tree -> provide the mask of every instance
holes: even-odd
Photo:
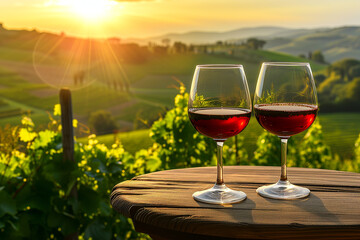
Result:
[[[314,74],[314,79],[316,83],[317,84],[321,84],[326,78],[327,77],[323,74]]]
[[[306,58],[305,54],[299,54],[298,57],[306,59],[304,58]]]
[[[107,40],[109,44],[118,45],[121,43],[121,39],[116,37],[110,37],[112,38],[108,38]]]
[[[179,41],[175,42],[174,41],[173,48],[175,53],[183,53],[187,51],[187,46],[186,44]]]
[[[208,53],[208,47],[205,45],[203,48],[203,53]]]
[[[148,53],[148,48],[139,46],[138,44],[134,43],[124,43],[119,46],[119,56],[121,56],[124,61],[128,63],[133,63],[137,64],[139,63],[143,63],[147,61]]]
[[[314,51],[311,55],[310,61],[311,60],[321,63],[325,63],[325,60],[323,55],[321,51],[320,50]]]
[[[343,89],[343,99],[349,99],[347,100],[357,101],[355,102],[359,107],[360,95],[360,77],[354,78],[351,82],[347,83]]]
[[[360,77],[360,64],[358,65],[357,65],[350,67],[349,72],[350,79],[357,78],[355,77]]]
[[[188,48],[188,52],[193,53],[195,50],[195,46],[192,44],[190,44]]]
[[[112,133],[117,129],[117,125],[115,120],[109,111],[100,110],[92,113],[91,114],[89,118],[89,125],[92,130],[97,134],[107,134]]]
[[[162,44],[166,47],[169,47],[170,45],[171,40],[169,38],[165,38],[161,40]]]
[[[360,65],[360,61],[353,59],[342,59],[344,60],[337,61],[328,67],[328,74],[334,73],[340,75],[341,78],[345,81],[347,81],[351,79],[350,73],[350,69],[355,66]]]
[[[152,49],[153,53],[157,55],[166,55],[168,51],[168,47],[162,46],[153,46]]]
[[[262,49],[263,47],[266,43],[266,41],[257,39],[258,38],[251,38],[247,39],[247,40],[246,44],[249,48],[257,50],[258,49]]]

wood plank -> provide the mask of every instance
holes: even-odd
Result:
[[[192,239],[188,236],[194,236],[201,240],[201,236],[216,237],[225,237],[237,239],[297,239],[314,236],[318,239],[339,239],[339,233],[345,239],[360,239],[360,174],[326,170],[293,168],[289,174],[294,181],[292,182],[306,186],[311,190],[311,194],[308,198],[291,201],[282,201],[263,198],[256,194],[255,189],[265,183],[271,183],[277,180],[278,167],[248,167],[227,167],[225,174],[227,185],[231,188],[244,191],[249,197],[243,202],[231,205],[211,205],[197,202],[192,199],[192,192],[212,187],[216,169],[212,168],[202,168],[182,169],[159,172],[143,175],[119,184],[114,187],[111,197],[112,206],[122,214],[133,219],[137,230],[147,232],[157,236],[158,231],[167,232],[167,237],[186,236],[188,237],[182,239]]]
[[[304,199],[292,201],[282,201],[263,198],[256,194],[254,189],[251,191],[245,191],[248,196],[246,200],[240,203],[229,205],[211,205],[197,202],[192,199],[192,195],[193,191],[180,191],[175,194],[170,194],[164,190],[163,192],[154,190],[149,192],[144,192],[140,195],[128,195],[123,197],[121,202],[126,202],[130,204],[129,208],[138,206],[141,207],[183,209],[187,208],[195,210],[211,209],[212,213],[208,216],[204,213],[204,218],[208,220],[212,220],[212,214],[218,211],[231,209],[231,211],[245,210],[253,213],[252,217],[248,219],[248,223],[255,224],[274,224],[273,218],[279,218],[276,222],[295,222],[299,224],[316,225],[321,221],[325,221],[329,225],[340,223],[343,225],[353,225],[360,224],[360,214],[354,214],[354,212],[360,213],[360,193],[324,192],[312,192],[310,197]],[[126,216],[135,217],[129,211]],[[295,214],[285,215],[290,212]],[[267,217],[269,213],[272,213]]]
[[[290,181],[298,184],[317,185],[340,186],[338,185],[360,187],[360,174],[350,172],[334,171],[322,169],[300,168],[288,168],[288,176]],[[280,167],[273,167],[243,166],[239,167],[231,166],[224,166],[224,178],[226,183],[237,182],[246,182],[267,184],[276,182],[279,178],[280,172]],[[151,173],[134,178],[134,180],[144,180],[151,181],[152,179],[159,180],[186,182],[214,182],[216,177],[216,167],[209,167],[205,168],[200,168],[178,169]]]
[[[207,223],[200,225],[200,228],[196,228],[196,232],[203,230],[207,235],[202,235],[197,233],[195,234],[187,232],[173,231],[163,228],[157,226],[153,226],[134,221],[135,228],[137,231],[146,233],[153,237],[153,240],[198,240],[239,240],[260,239],[283,240],[302,240],[306,239],[327,240],[358,240],[360,233],[360,227],[329,227],[325,226],[305,227],[295,225],[291,226],[247,226],[245,225],[241,228],[234,226],[231,230],[223,228],[223,225],[217,224],[209,224]],[[232,235],[232,238],[224,236],[226,235]]]

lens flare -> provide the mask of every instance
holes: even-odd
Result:
[[[112,0],[59,0],[55,3],[58,5],[64,6],[68,7],[71,13],[76,15],[82,18],[87,21],[96,21],[103,20],[107,18],[111,15],[111,11],[116,4],[118,3]]]

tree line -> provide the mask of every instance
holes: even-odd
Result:
[[[330,112],[360,112],[360,61],[353,59],[344,59],[335,62],[328,66],[326,70],[322,73],[315,74],[314,77],[317,85],[319,101],[321,111]]]

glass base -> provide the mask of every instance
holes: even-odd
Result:
[[[307,197],[310,193],[309,189],[291,184],[290,182],[286,180],[286,181],[279,180],[277,183],[260,187],[256,190],[257,193],[263,197],[265,197],[275,199],[291,200],[296,199]]]
[[[206,190],[196,192],[192,195],[195,200],[201,202],[212,204],[230,204],[239,202],[243,201],[247,197],[245,193],[241,191],[236,191],[229,188],[225,186],[225,184],[220,185],[216,184],[211,188]]]

